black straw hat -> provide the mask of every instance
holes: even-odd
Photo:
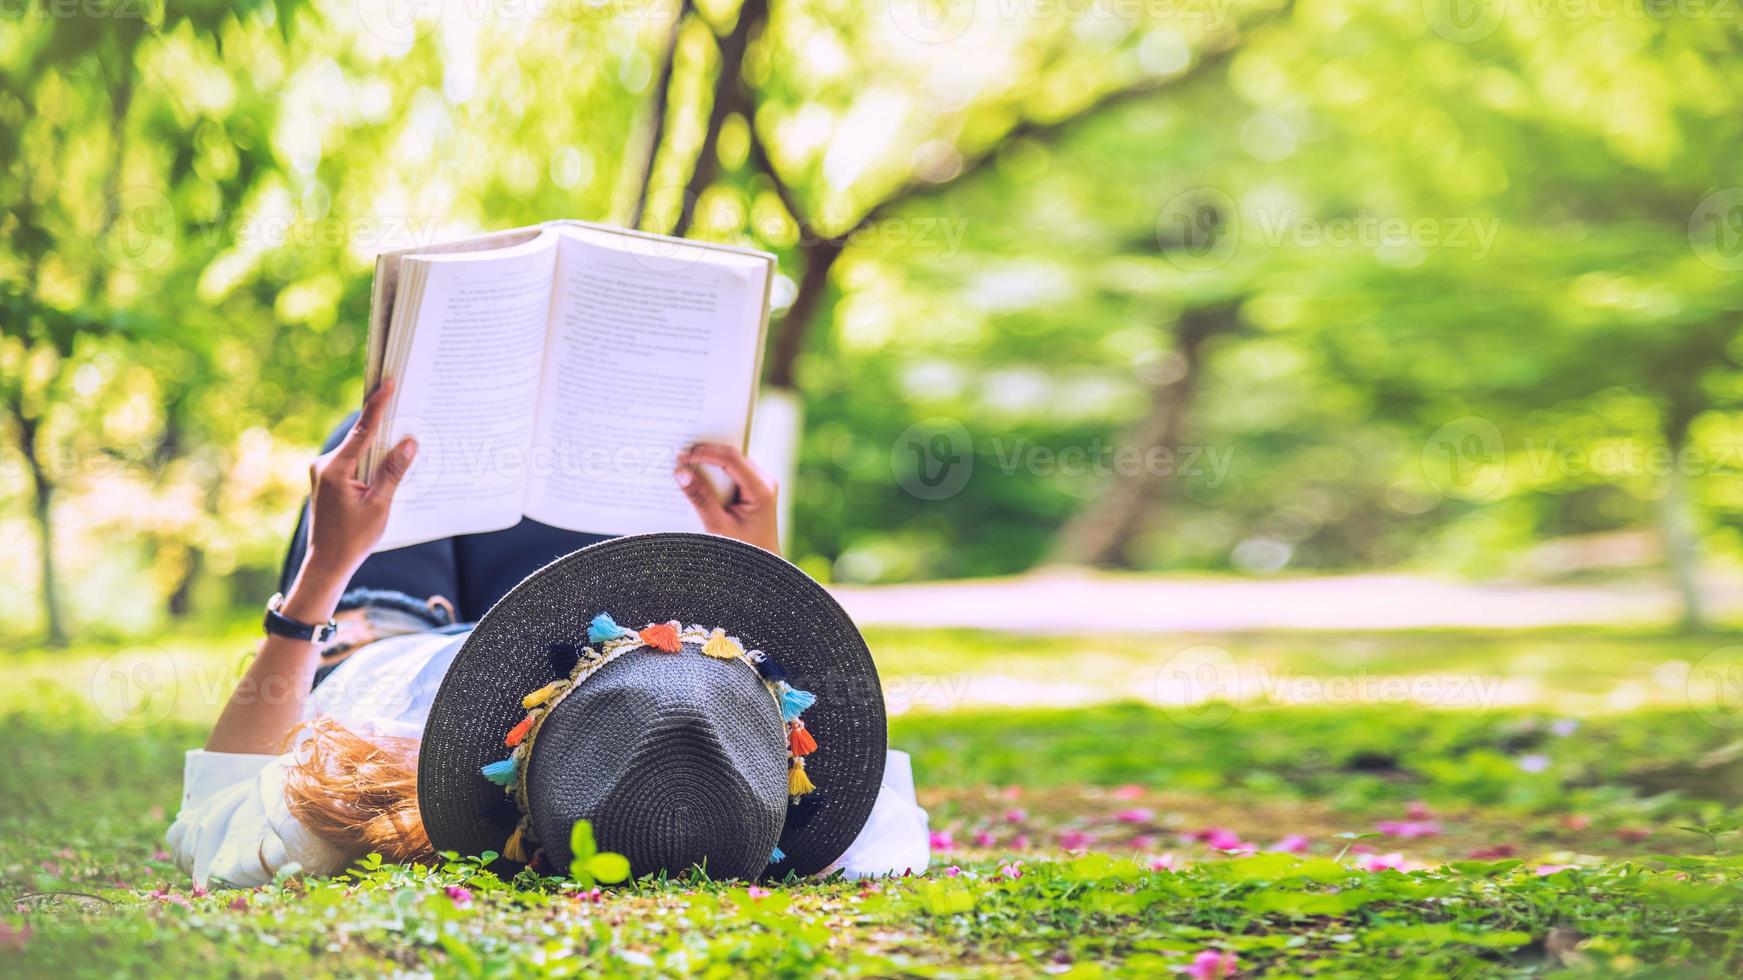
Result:
[[[600,848],[626,854],[636,875],[703,865],[713,878],[811,875],[834,863],[863,828],[880,789],[886,750],[886,719],[879,680],[868,649],[849,617],[821,586],[779,556],[735,540],[706,534],[662,533],[617,538],[579,550],[531,574],[488,611],[456,656],[433,703],[421,745],[418,792],[424,825],[436,849],[531,858],[527,837],[557,871],[568,868],[568,831],[579,818],[592,821]]]

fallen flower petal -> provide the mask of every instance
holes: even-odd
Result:
[[[1186,970],[1187,975],[1198,980],[1220,980],[1234,975],[1238,968],[1238,957],[1232,952],[1206,949],[1196,954]]]

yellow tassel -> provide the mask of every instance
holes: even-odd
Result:
[[[737,659],[744,654],[743,647],[734,639],[726,635],[722,629],[716,628],[711,633],[707,641],[701,648],[701,652],[708,656],[720,659]]]
[[[506,859],[521,863],[526,863],[528,859],[524,849],[524,845],[522,828],[518,825],[503,846],[502,855]]]
[[[817,788],[808,777],[802,761],[795,760],[789,771],[789,796],[794,797],[804,796]]]
[[[523,708],[529,710],[548,701],[563,690],[567,683],[563,681],[554,681],[542,688],[525,696],[522,700]]]

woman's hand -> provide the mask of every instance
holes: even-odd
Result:
[[[356,423],[337,448],[312,463],[308,543],[304,561],[278,610],[284,617],[309,625],[328,622],[352,574],[373,549],[384,531],[394,492],[416,456],[416,443],[409,437],[401,441],[386,458],[371,485],[355,479],[358,463],[381,423],[391,394],[392,383],[385,383],[367,399]],[[262,640],[258,651],[221,714],[206,744],[207,751],[269,754],[283,751],[285,741],[301,717],[318,661],[314,644],[271,633]]]
[[[390,401],[393,383],[388,380],[370,396],[349,433],[335,449],[315,460],[310,467],[310,514],[306,555],[296,587],[288,594],[284,614],[304,622],[324,621],[328,616],[319,612],[326,594],[340,589],[372,551],[385,529],[394,493],[415,459],[417,444],[409,435],[388,453],[370,485],[356,479],[358,463],[372,442]],[[298,611],[314,611],[314,619],[297,615]],[[313,599],[310,610],[301,610],[307,599]]]
[[[707,532],[734,538],[779,554],[780,546],[777,523],[777,488],[736,447],[715,443],[699,443],[679,455],[673,477],[699,515]],[[724,501],[698,468],[701,463],[717,466],[726,472],[735,485]]]

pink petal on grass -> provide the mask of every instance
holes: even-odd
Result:
[[[958,877],[962,874],[962,869],[958,866],[953,864],[944,868],[942,873],[947,877],[953,878]]]
[[[1009,823],[1021,823],[1027,820],[1028,815],[1025,809],[1021,808],[1013,808],[1006,811],[1003,815],[1003,819]]]
[[[1122,823],[1136,824],[1149,823],[1155,818],[1155,812],[1149,808],[1140,807],[1123,810],[1115,814],[1115,819]]]
[[[1371,872],[1379,872],[1387,870],[1404,871],[1405,861],[1403,856],[1399,851],[1386,854],[1369,855],[1360,862],[1361,869]]]
[[[1095,840],[1094,836],[1086,832],[1078,830],[1068,830],[1060,833],[1059,838],[1060,846],[1064,849],[1070,851],[1087,849]]]
[[[1406,807],[1406,817],[1412,820],[1424,820],[1431,819],[1432,814],[1426,803],[1420,800],[1409,801]]]
[[[473,894],[467,889],[459,885],[447,885],[443,891],[456,907],[464,908],[469,906],[473,900]]]
[[[1172,852],[1165,853],[1151,857],[1149,863],[1150,871],[1174,871],[1180,868],[1180,863]]]
[[[1436,836],[1441,833],[1441,826],[1438,821],[1429,820],[1421,821],[1388,821],[1379,821],[1376,827],[1382,834],[1409,839],[1415,839]]]
[[[929,841],[931,849],[935,851],[946,851],[954,849],[954,843],[952,835],[949,831],[935,830],[930,833]]]
[[[1288,834],[1271,846],[1270,851],[1297,854],[1304,854],[1308,851],[1310,842],[1305,836],[1297,834]]]
[[[1576,869],[1577,865],[1565,864],[1540,864],[1533,869],[1538,876],[1548,876],[1564,870]]]
[[[1211,847],[1220,850],[1237,850],[1246,846],[1238,834],[1231,830],[1224,828],[1212,828],[1204,832],[1203,840]]]
[[[1186,970],[1187,975],[1197,980],[1220,980],[1234,975],[1238,969],[1238,957],[1232,952],[1206,949],[1196,954]]]
[[[983,848],[989,848],[995,846],[996,842],[995,836],[989,831],[985,830],[975,832],[974,843],[976,847]]]
[[[1110,795],[1116,800],[1131,800],[1140,798],[1144,791],[1143,787],[1137,784],[1125,784],[1114,789]]]
[[[771,890],[756,885],[752,885],[747,888],[747,894],[750,899],[755,900],[760,900],[772,894]]]
[[[1015,880],[1023,877],[1022,860],[1016,860],[1000,867],[999,874],[1009,879]]]
[[[1013,849],[1022,850],[1027,850],[1031,845],[1031,841],[1028,835],[1024,834],[1019,834],[1012,838],[1011,845]]]

